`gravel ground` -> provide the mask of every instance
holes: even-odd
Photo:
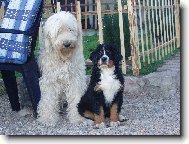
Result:
[[[55,127],[48,127],[44,126],[37,122],[35,118],[31,114],[22,116],[16,112],[12,112],[10,106],[8,99],[8,96],[4,94],[0,94],[0,134],[3,135],[180,135],[180,89],[178,86],[177,90],[173,93],[168,94],[164,95],[152,95],[143,93],[136,95],[129,94],[125,93],[124,98],[123,107],[121,113],[123,115],[128,119],[126,122],[122,122],[120,126],[116,127],[110,127],[98,129],[95,129],[90,125],[85,124],[81,125],[76,125],[70,124],[66,118],[66,112],[64,111],[61,116],[63,121],[59,121]]]

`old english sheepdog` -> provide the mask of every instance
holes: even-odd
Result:
[[[80,47],[79,42],[81,37],[81,33],[78,27],[76,18],[71,13],[63,11],[55,14],[48,18],[45,24],[44,29],[44,40],[42,48],[40,52],[39,59],[39,65],[42,75],[40,79],[41,98],[38,107],[38,120],[42,123],[48,125],[55,125],[59,117],[59,103],[61,99],[66,99],[68,104],[67,111],[67,117],[71,123],[76,123],[81,121],[82,119],[77,110],[77,105],[79,102],[82,95],[84,94],[86,87],[85,63],[83,54]]]

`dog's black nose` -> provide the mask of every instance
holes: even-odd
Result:
[[[64,46],[68,48],[69,46],[70,48],[71,43],[67,42],[62,43],[64,44]]]
[[[101,58],[102,62],[106,62],[107,61],[107,57],[103,57]]]

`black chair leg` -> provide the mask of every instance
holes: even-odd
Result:
[[[38,70],[36,68],[36,64],[37,66],[36,62],[31,62],[32,64],[26,67],[24,67],[23,74],[24,79],[26,84],[27,90],[28,88],[29,95],[31,99],[34,112],[36,118],[37,114],[37,106],[40,99],[41,94],[40,93],[39,81],[38,76]]]
[[[3,70],[1,71],[2,75],[2,76],[6,90],[6,91],[8,95],[12,110],[14,111],[18,111],[20,110],[20,106],[18,94],[17,82],[16,81],[15,72],[13,71],[9,71]]]

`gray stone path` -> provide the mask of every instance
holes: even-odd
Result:
[[[180,53],[178,54],[173,58],[175,59],[167,60],[166,62],[162,67],[158,68],[157,72],[158,70],[158,72],[170,70],[173,71],[178,71],[176,72],[180,71]]]
[[[99,129],[93,129],[91,125],[73,125],[69,123],[66,117],[66,113],[63,113],[59,122],[56,127],[46,127],[40,124],[34,119],[32,115],[22,116],[15,112],[12,112],[10,106],[7,96],[4,92],[3,88],[0,89],[0,135],[7,135],[180,135],[180,54],[178,54],[170,60],[167,60],[166,63],[155,72],[141,77],[125,77],[125,83],[124,100],[122,109],[121,114],[126,116],[128,120],[124,122],[118,127],[110,127]]]

